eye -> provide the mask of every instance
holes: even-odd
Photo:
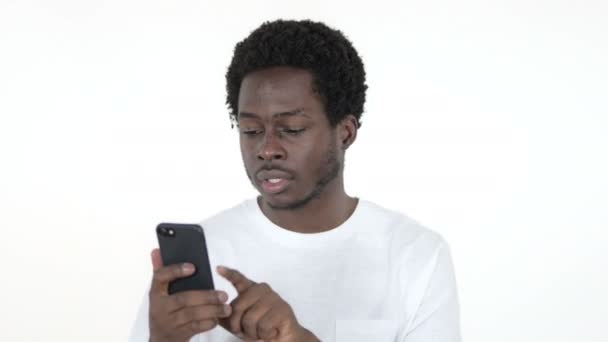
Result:
[[[242,131],[241,130],[242,134],[243,134],[252,136],[257,134],[261,133],[261,130],[250,129],[246,129]]]
[[[283,131],[291,135],[297,135],[301,133],[306,130],[303,128],[301,129],[284,129]]]

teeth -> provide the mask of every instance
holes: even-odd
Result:
[[[281,181],[283,179],[277,178],[273,178],[275,179],[269,179],[268,181],[271,183],[277,183]]]

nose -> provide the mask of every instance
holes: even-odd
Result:
[[[265,134],[264,140],[262,142],[262,146],[258,154],[258,159],[268,161],[284,159],[286,158],[286,151],[282,146],[279,141],[279,137],[273,132],[269,131],[269,132]]]

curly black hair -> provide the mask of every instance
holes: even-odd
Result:
[[[238,109],[238,96],[242,80],[250,72],[274,66],[288,66],[305,69],[313,74],[313,90],[321,96],[331,127],[335,127],[347,114],[355,115],[360,128],[366,92],[365,72],[362,60],[350,41],[339,31],[331,28],[322,23],[308,20],[277,20],[264,23],[235,46],[233,57],[226,74],[227,104],[230,110],[230,118],[233,123],[237,121]]]

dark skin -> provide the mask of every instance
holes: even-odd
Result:
[[[357,132],[357,120],[353,115],[349,115],[334,128],[330,127],[322,100],[313,90],[312,84],[313,78],[312,74],[305,70],[288,67],[275,67],[251,73],[243,80],[239,95],[239,114],[238,121],[241,151],[247,174],[254,186],[262,194],[258,201],[263,212],[270,220],[279,226],[292,231],[303,233],[317,233],[337,227],[351,215],[357,203],[357,199],[348,196],[344,191],[343,172],[344,151],[355,141]],[[255,173],[265,166],[286,171],[293,178],[285,191],[278,194],[268,194],[263,191]],[[328,165],[329,154],[333,149],[339,169],[337,175],[325,185],[316,197],[309,199],[320,179],[331,170],[332,165]],[[308,200],[306,203],[295,208],[288,207]],[[292,115],[279,114],[298,112]]]
[[[240,91],[238,123],[241,151],[247,175],[260,193],[258,203],[265,216],[281,228],[300,233],[317,233],[333,229],[343,223],[354,212],[358,199],[346,195],[343,182],[343,164],[345,151],[356,139],[358,123],[354,115],[348,115],[334,127],[330,126],[322,100],[313,90],[313,75],[306,70],[289,67],[274,67],[250,73],[243,80]],[[224,310],[228,295],[223,291],[190,291],[169,295],[167,291],[169,282],[192,274],[193,266],[189,264],[163,266],[158,249],[152,251],[152,261],[155,272],[150,292],[150,323],[151,341],[188,341],[190,337],[220,325],[225,329],[247,341],[286,342],[320,341],[313,333],[300,325],[291,307],[268,284],[255,282],[237,270],[218,265],[218,273],[232,283],[239,295]],[[285,179],[285,184],[279,192],[266,191],[262,184],[268,177]]]

